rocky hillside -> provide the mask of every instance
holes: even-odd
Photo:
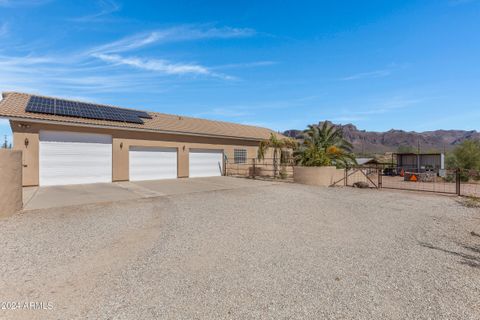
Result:
[[[476,131],[450,130],[441,130],[421,132],[409,132],[401,130],[390,130],[386,132],[377,132],[360,130],[353,124],[342,125],[332,124],[343,129],[345,139],[346,137],[354,146],[355,153],[374,153],[395,152],[401,149],[405,151],[409,149],[416,150],[419,143],[422,152],[428,152],[448,150],[453,149],[457,144],[467,139],[480,139],[480,133]],[[286,130],[283,135],[296,138],[301,138],[302,130]]]

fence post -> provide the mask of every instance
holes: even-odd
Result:
[[[459,196],[461,196],[461,173],[459,168],[457,168],[456,171],[456,194]]]
[[[277,158],[274,158],[273,160],[274,173],[273,175],[275,180],[277,178],[278,162]]]
[[[382,169],[380,169],[377,165],[378,179],[378,189],[381,189],[382,187],[383,182],[382,178],[383,180],[382,175]]]
[[[348,176],[348,166],[346,166],[344,170],[344,186],[348,186],[348,180],[347,182]]]
[[[254,157],[252,160],[253,167],[252,170],[252,178],[255,179],[256,173],[256,160]]]

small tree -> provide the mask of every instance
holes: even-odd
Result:
[[[471,177],[469,171],[473,170],[476,171],[480,171],[480,140],[465,140],[454,149],[447,157],[447,166],[450,168],[460,169],[461,171],[460,176],[462,181],[467,181],[471,178],[478,179],[478,173],[474,173]]]
[[[267,152],[269,149],[273,150],[273,155],[274,177],[278,176],[277,175],[278,169],[278,161],[280,158],[280,163],[283,164],[288,161],[288,156],[285,155],[290,152],[288,151],[297,147],[297,143],[294,139],[288,138],[281,138],[277,135],[272,132],[268,140],[261,141],[258,149],[257,160],[264,160]]]
[[[447,160],[447,165],[451,168],[469,169],[480,170],[480,140],[465,140],[455,148],[453,152],[448,155]]]

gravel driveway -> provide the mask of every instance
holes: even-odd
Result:
[[[292,184],[256,185],[250,187],[161,197],[108,204],[34,211],[0,221],[0,301],[43,302],[45,310],[0,310],[0,318],[53,319],[383,319],[480,319],[480,235],[470,234],[480,222],[480,209],[466,208],[450,197],[383,191],[312,187]]]

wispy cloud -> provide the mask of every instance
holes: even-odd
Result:
[[[29,66],[33,65],[50,63],[55,61],[55,59],[47,57],[33,56],[28,55],[26,56],[11,57],[5,56],[0,56],[0,65],[3,69],[19,67],[20,66]]]
[[[389,76],[391,74],[391,70],[389,69],[384,69],[382,70],[378,70],[367,72],[359,73],[347,76],[340,79],[341,80],[345,81],[356,80],[372,78],[380,78]]]
[[[94,56],[104,61],[116,64],[122,64],[131,66],[146,70],[153,71],[159,71],[168,74],[185,74],[189,73],[198,74],[209,74],[209,70],[203,66],[192,64],[186,64],[172,63],[166,60],[148,59],[144,59],[133,57],[122,57],[118,55],[96,54]]]
[[[354,112],[358,115],[365,115],[384,114],[394,110],[406,108],[419,103],[427,99],[424,98],[407,98],[400,96],[395,96],[382,101],[373,102],[369,108],[363,111]]]
[[[187,77],[191,79],[203,79],[210,78],[224,80],[237,80],[233,76],[222,73],[216,66],[206,66],[200,63],[176,61],[159,57],[150,57],[138,50],[148,45],[159,44],[174,41],[184,41],[219,38],[225,39],[246,36],[254,34],[252,30],[227,27],[206,27],[180,26],[146,33],[139,34],[92,48],[83,48],[76,52],[49,53],[44,46],[24,48],[22,52],[32,52],[31,54],[0,54],[0,87],[2,91],[14,90],[55,95],[80,96],[86,97],[100,93],[131,92],[164,92],[176,87],[178,83]],[[243,64],[245,67],[267,65],[271,62],[262,61]],[[47,53],[40,55],[32,53],[42,51]],[[216,110],[219,116],[222,111]]]
[[[311,118],[311,113],[295,115],[284,120],[267,123],[261,123],[257,121],[260,113],[267,112],[278,116],[289,109],[300,108],[314,109],[318,96],[305,96],[303,97],[297,97],[289,99],[264,101],[256,101],[251,103],[241,104],[209,106],[195,106],[195,109],[203,111],[190,114],[195,117],[203,117],[215,119],[230,120],[240,123],[271,128],[277,130],[284,130],[294,128],[310,121],[303,118]],[[270,112],[275,109],[275,112]]]
[[[158,42],[162,39],[168,37],[168,31],[156,31],[149,33],[127,37],[123,39],[102,45],[101,45],[90,50],[88,53],[92,54],[97,53],[117,53],[135,50]]]
[[[54,0],[0,0],[0,6],[7,7],[13,7],[30,6],[34,6],[43,5],[53,1]]]
[[[221,67],[215,67],[211,68],[195,63],[190,63],[174,62],[164,59],[156,59],[136,56],[132,57],[126,57],[119,54],[123,53],[138,50],[151,45],[158,45],[171,42],[190,41],[206,39],[224,39],[253,36],[255,33],[254,29],[243,28],[200,26],[182,25],[180,26],[157,30],[145,33],[136,34],[116,41],[101,45],[87,51],[85,55],[90,56],[115,65],[125,65],[139,69],[157,72],[170,75],[184,75],[188,74],[209,76],[226,80],[232,80],[236,79],[235,77],[212,71]],[[244,64],[244,67],[250,67],[270,64],[274,62],[266,61],[262,61],[249,64]],[[222,66],[228,68],[240,67],[241,66],[240,65],[232,65]]]
[[[115,12],[120,11],[121,7],[116,1],[112,0],[99,0],[97,1],[100,11],[93,14],[88,15],[80,17],[72,18],[68,19],[71,21],[78,22],[88,22],[101,21],[107,16]]]
[[[157,30],[145,33],[141,33],[93,48],[89,53],[117,53],[135,50],[154,44],[162,44],[171,42],[188,41],[207,39],[222,39],[246,37],[252,36],[256,33],[253,29],[243,28],[221,27],[222,28],[213,27],[191,26],[178,26],[169,28]]]
[[[410,98],[402,96],[394,96],[389,98],[379,99],[373,101],[363,102],[355,102],[358,104],[353,108],[347,108],[335,113],[329,118],[331,121],[344,123],[347,122],[362,121],[370,119],[375,116],[391,113],[401,109],[405,109],[417,105],[426,100],[433,99],[431,98]]]
[[[253,61],[255,62],[236,63],[221,65],[215,67],[215,69],[224,69],[247,68],[258,67],[269,66],[277,64],[277,62],[275,61]]]
[[[298,98],[279,100],[263,101],[241,104],[229,104],[217,106],[198,106],[197,109],[206,110],[193,114],[193,116],[215,116],[236,117],[253,115],[266,110],[280,110],[308,106],[312,104],[309,101],[314,98],[307,97],[305,98]]]
[[[62,91],[65,95],[73,95],[106,92],[133,92],[164,91],[167,86],[166,82],[160,79],[155,74],[124,72],[113,66],[99,63],[94,60],[83,60],[76,58],[56,56],[22,56],[16,57],[0,56],[0,87],[2,91],[15,90],[30,92],[39,92],[47,94],[57,94]]]
[[[150,59],[144,59],[136,57],[123,57],[118,55],[98,54],[94,54],[94,56],[106,62],[107,62],[119,65],[126,65],[145,70],[158,72],[170,75],[177,75],[192,74],[212,76],[231,80],[233,78],[228,76],[212,72],[211,70],[206,67],[197,64],[175,63],[166,60]]]

